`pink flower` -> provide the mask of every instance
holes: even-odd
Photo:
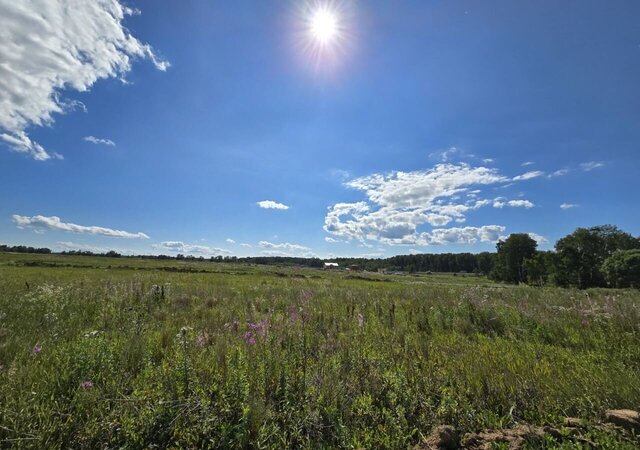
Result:
[[[253,332],[252,331],[248,331],[244,333],[243,337],[245,341],[248,345],[254,345],[256,344],[256,340]]]
[[[93,381],[87,380],[80,383],[80,387],[84,389],[90,389],[94,387]]]
[[[247,325],[248,329],[260,336],[264,336],[267,334],[269,323],[266,319],[262,321],[254,323],[248,322]]]
[[[196,345],[199,347],[204,347],[206,344],[206,337],[204,334],[200,334],[196,339]]]
[[[33,347],[32,352],[32,354],[37,355],[35,354],[39,354],[42,350],[42,347],[40,343],[38,343]]]

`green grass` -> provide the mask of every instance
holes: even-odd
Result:
[[[595,421],[606,408],[640,408],[640,292],[629,290],[600,290],[584,291],[505,286],[472,276],[394,276],[189,262],[34,255],[0,254],[0,448],[411,448],[437,424],[447,423],[466,431],[507,426],[523,421],[535,424],[555,424],[568,415]],[[593,431],[593,438],[604,448],[632,448],[639,443],[626,437]],[[265,335],[250,330],[248,323],[267,322]],[[550,441],[545,448],[573,448]],[[33,354],[36,343],[43,349]],[[87,380],[93,387],[80,387]]]

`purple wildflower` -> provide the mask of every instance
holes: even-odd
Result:
[[[42,345],[39,343],[38,343],[33,347],[32,352],[32,354],[37,355],[35,354],[39,354],[42,350]]]
[[[94,387],[93,381],[87,380],[80,383],[80,387],[84,389],[90,389]]]
[[[196,339],[196,345],[199,347],[204,347],[206,343],[207,340],[205,335],[204,334],[200,334]]]
[[[267,334],[269,323],[267,320],[262,320],[262,321],[254,323],[248,322],[247,325],[248,329],[260,336],[264,336]]]
[[[245,341],[248,345],[255,345],[256,343],[256,341],[254,333],[252,331],[248,331],[244,333],[243,337]]]

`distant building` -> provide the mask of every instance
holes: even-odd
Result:
[[[334,270],[339,268],[339,264],[334,262],[325,262],[324,265],[324,269],[327,270]]]

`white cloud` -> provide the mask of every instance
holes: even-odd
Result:
[[[63,223],[59,217],[55,216],[48,217],[40,215],[30,216],[13,215],[12,219],[18,228],[33,228],[37,230],[43,230],[48,229],[76,233],[98,235],[123,238],[134,238],[149,239],[149,236],[141,232],[134,233],[96,226],[84,226],[71,223]]]
[[[165,241],[158,244],[154,244],[153,247],[158,250],[167,251],[174,253],[198,254],[203,255],[214,255],[231,254],[229,250],[194,244],[190,244],[179,241]]]
[[[250,244],[246,243],[241,243],[240,246],[248,248],[252,248],[252,246]]]
[[[10,146],[14,151],[27,154],[36,160],[41,161],[45,161],[51,159],[64,159],[61,154],[55,153],[49,154],[41,145],[31,140],[24,131],[16,130],[12,134],[4,133],[0,133],[0,139]],[[0,121],[0,129],[2,129],[2,125]],[[0,92],[0,100],[2,95]]]
[[[257,204],[260,208],[267,209],[288,210],[289,208],[290,207],[281,203],[270,200],[263,200],[265,201],[261,201],[257,202]]]
[[[538,245],[544,244],[550,242],[545,237],[535,233],[532,232],[528,233],[528,235],[539,244]]]
[[[114,146],[117,145],[113,141],[109,139],[105,139],[97,138],[93,136],[87,136],[82,139],[85,141],[98,145]]]
[[[260,241],[257,245],[267,250],[264,250],[260,253],[269,256],[289,256],[312,257],[318,257],[309,247],[297,244],[292,244],[287,242],[278,244],[265,241]]]
[[[569,169],[560,169],[558,170],[557,170],[548,175],[548,178],[563,176],[569,173]]]
[[[55,243],[55,249],[61,251],[89,251],[95,253],[106,253],[110,251],[115,251],[120,254],[131,255],[136,253],[132,250],[109,247],[105,247],[95,246],[85,244],[81,244],[68,241],[61,241]]]
[[[235,244],[236,242],[236,241],[230,238],[228,238],[227,237],[226,242],[230,244]]]
[[[277,244],[266,241],[260,241],[258,244],[259,246],[264,248],[280,250],[289,251],[307,251],[312,250],[309,248],[298,244],[284,243]]]
[[[350,172],[346,170],[334,168],[330,170],[330,175],[335,178],[338,178],[344,181],[350,178],[351,176]]]
[[[561,209],[565,210],[577,207],[579,206],[575,204],[566,203],[562,203],[560,206]]]
[[[522,207],[528,209],[535,207],[533,203],[528,200],[508,200],[502,197],[496,197],[493,202],[493,207],[501,209],[505,207],[505,206],[510,207]]]
[[[423,226],[442,227],[454,221],[461,223],[466,220],[466,213],[490,204],[490,200],[478,200],[473,198],[463,203],[455,202],[457,197],[473,186],[503,183],[510,179],[499,174],[497,170],[483,167],[472,167],[466,164],[439,164],[430,170],[410,172],[395,172],[386,175],[378,174],[359,178],[349,181],[346,186],[365,192],[369,200],[352,203],[337,203],[330,207],[325,218],[324,230],[335,236],[357,241],[374,240],[389,244],[408,244],[417,243],[423,245],[447,242],[445,230],[440,228],[428,233],[420,232],[419,228]],[[476,236],[471,239],[464,238],[474,231],[485,232],[484,228],[465,227],[451,229],[461,237],[452,241],[476,242],[483,239]],[[480,190],[472,190],[475,197]]]
[[[529,166],[535,164],[535,163],[531,161],[527,161],[523,163],[520,165],[523,167]]]
[[[332,238],[333,237],[326,237],[324,238],[327,243],[338,243],[342,242],[341,240]]]
[[[581,169],[587,172],[604,166],[604,163],[599,161],[591,161],[589,162],[585,162],[580,164]]]
[[[0,100],[0,137],[13,150],[43,161],[57,156],[48,152],[39,144],[31,140],[25,132],[29,127],[53,124],[55,114],[62,114],[82,105],[78,102],[64,100],[62,93],[67,89],[82,92],[89,90],[97,80],[115,77],[123,77],[131,68],[132,60],[136,58],[149,58],[159,70],[166,70],[170,64],[156,57],[151,47],[135,38],[123,25],[124,16],[135,14],[135,11],[122,5],[119,0],[86,1],[82,0],[41,0],[17,1],[1,0],[0,5]]]
[[[545,172],[536,170],[537,171],[530,171],[523,174],[517,176],[513,178],[513,181],[522,181],[531,179],[543,176],[545,175]]]

